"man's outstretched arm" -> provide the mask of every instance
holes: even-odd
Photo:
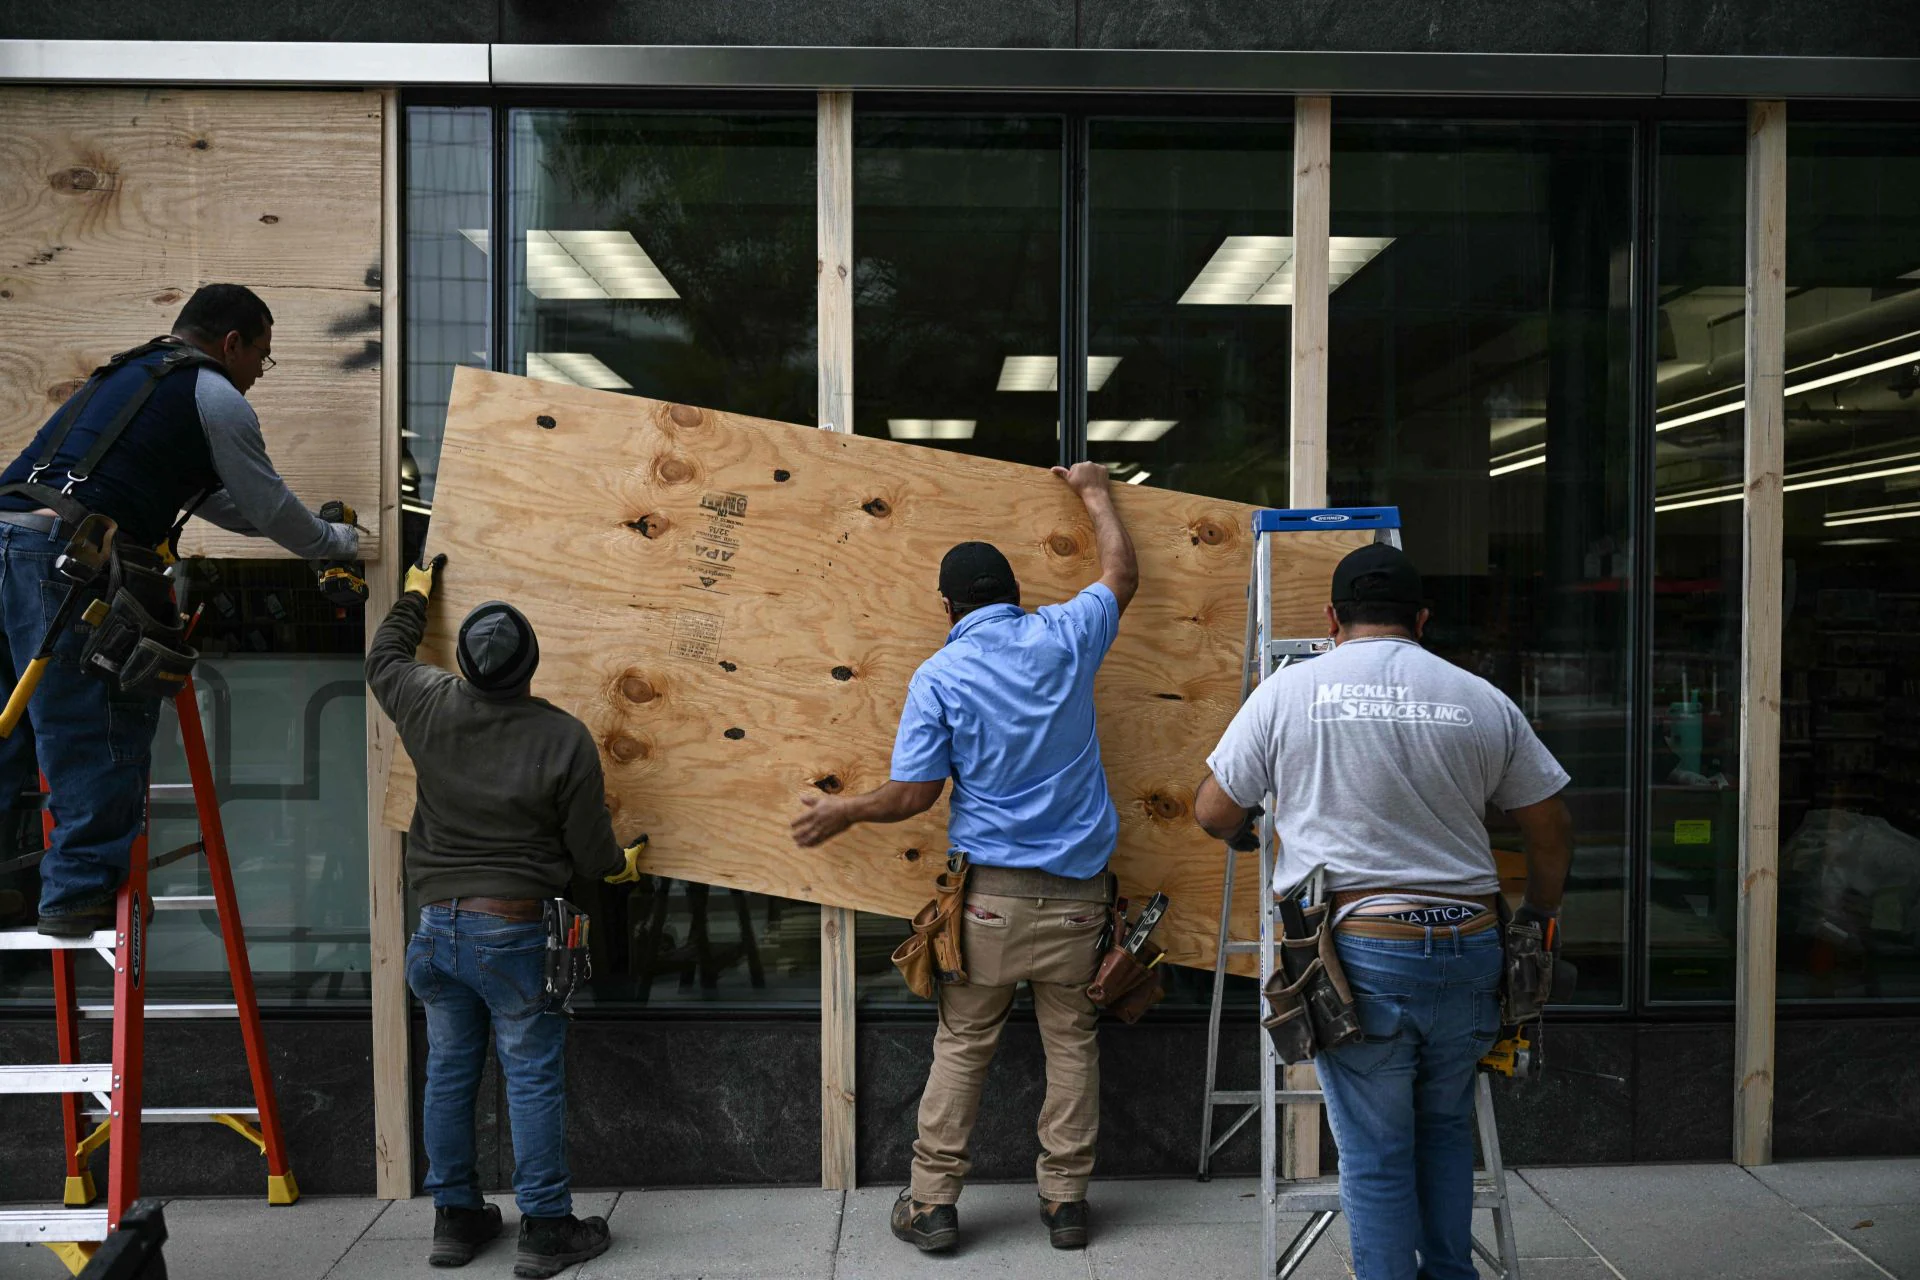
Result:
[[[1137,590],[1139,579],[1137,558],[1133,544],[1115,510],[1107,469],[1099,463],[1081,462],[1071,468],[1053,467],[1053,474],[1061,478],[1082,500],[1092,522],[1101,574],[1099,581],[1112,592],[1120,610],[1124,611]]]
[[[824,796],[804,798],[805,811],[791,822],[791,831],[796,844],[804,848],[814,847],[836,836],[857,823],[891,823],[903,821],[925,812],[938,801],[945,787],[945,779],[911,782],[891,780],[869,792],[849,797]]]

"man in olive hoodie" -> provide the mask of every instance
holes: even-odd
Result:
[[[409,886],[423,906],[406,958],[407,981],[426,1008],[429,1048],[423,1124],[436,1217],[430,1264],[462,1266],[501,1231],[501,1211],[481,1198],[475,1166],[474,1105],[491,1023],[506,1084],[515,1158],[514,1188],[522,1216],[515,1276],[546,1277],[607,1250],[610,1236],[604,1219],[573,1217],[565,1142],[564,1050],[567,1019],[545,993],[543,899],[563,895],[573,875],[618,883],[635,879],[641,843],[624,850],[613,834],[597,746],[581,721],[528,692],[540,650],[527,618],[503,601],[481,604],[460,626],[457,676],[414,658],[426,626],[427,601],[447,557],[440,555],[428,566],[408,569],[404,591],[376,633],[365,662],[369,688],[396,727],[417,772],[417,802],[405,860]]]

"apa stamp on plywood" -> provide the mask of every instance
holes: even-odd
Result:
[[[710,492],[701,496],[700,507],[707,515],[707,524],[693,535],[689,564],[695,575],[695,583],[699,589],[724,594],[721,589],[734,573],[732,562],[741,549],[741,539],[748,503],[747,495],[734,492]]]
[[[720,616],[689,610],[676,610],[674,614],[673,633],[670,643],[670,653],[675,657],[707,662],[715,660],[723,632],[723,621]]]

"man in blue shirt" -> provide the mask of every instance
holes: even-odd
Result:
[[[960,543],[942,559],[939,588],[952,625],[946,645],[923,663],[910,681],[887,784],[860,796],[811,798],[791,827],[797,844],[812,848],[858,822],[898,822],[929,810],[953,778],[949,823],[950,860],[964,856],[971,869],[961,921],[966,982],[938,986],[940,1022],[929,1080],[921,1102],[910,1185],[892,1211],[893,1234],[927,1252],[958,1243],[957,1201],[970,1165],[968,1146],[984,1080],[1019,982],[1029,982],[1047,1060],[1048,1087],[1038,1126],[1042,1151],[1036,1166],[1042,1217],[1057,1248],[1083,1248],[1087,1238],[1087,1193],[1098,1126],[1097,1010],[1087,995],[1114,886],[1106,870],[1119,825],[1102,770],[1093,705],[1093,682],[1139,579],[1133,547],[1116,514],[1104,466],[1082,463],[1053,471],[1082,499],[1093,524],[1101,578],[1069,601],[1028,612],[1020,608],[1018,584],[1004,555],[986,542]]]

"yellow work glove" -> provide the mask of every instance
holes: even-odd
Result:
[[[404,576],[403,593],[416,593],[424,599],[430,599],[440,573],[447,561],[446,554],[440,554],[424,565],[409,566]]]
[[[643,835],[624,850],[625,865],[622,869],[605,877],[605,882],[609,884],[624,884],[637,882],[641,874],[638,864],[638,860],[648,847],[648,837]]]

